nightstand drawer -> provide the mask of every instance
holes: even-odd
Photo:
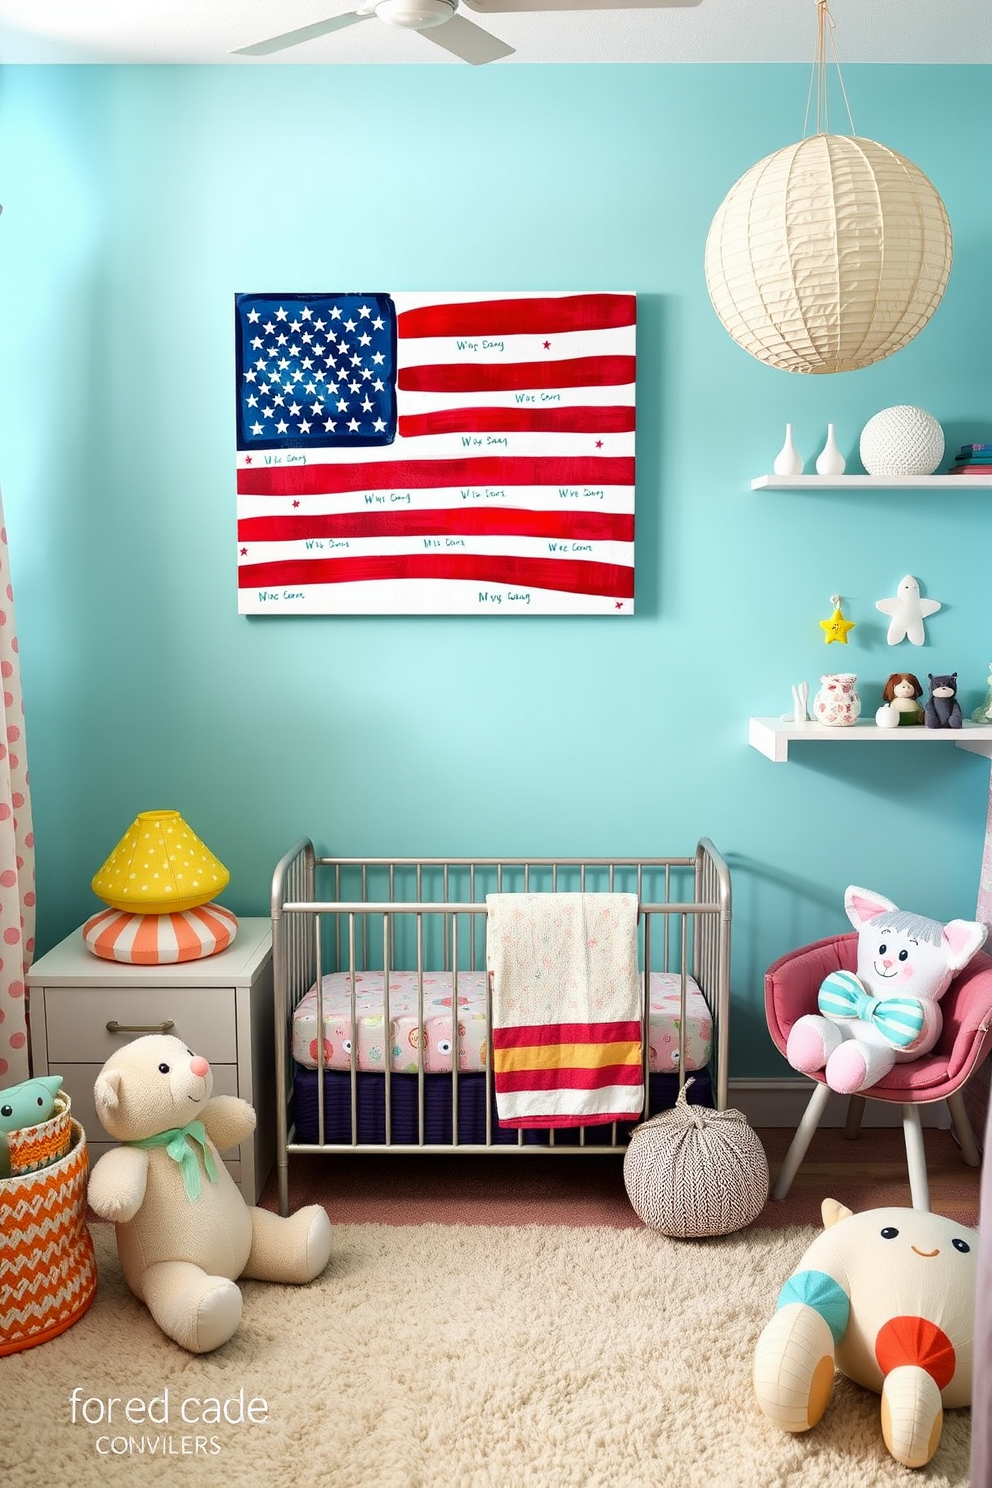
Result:
[[[121,1046],[141,1036],[140,1030],[156,1031],[161,1024],[170,1020],[175,1025],[168,1031],[212,1063],[237,1063],[237,1032],[234,988],[197,988],[185,986],[166,988],[45,988],[44,1003],[49,1068],[58,1073],[63,1063],[102,1063]],[[106,1024],[113,1023],[119,1031],[109,1031]]]

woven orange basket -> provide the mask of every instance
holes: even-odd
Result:
[[[97,1285],[97,1271],[92,1239],[86,1223],[86,1199],[89,1164],[85,1134],[81,1125],[72,1119],[70,1148],[66,1155],[44,1168],[0,1180],[0,1356],[38,1345],[62,1333],[81,1317],[92,1301]]]

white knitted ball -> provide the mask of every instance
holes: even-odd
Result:
[[[661,1113],[634,1129],[624,1159],[624,1182],[634,1210],[647,1226],[675,1238],[699,1238],[727,1234],[751,1223],[763,1209],[769,1193],[769,1168],[762,1142],[741,1112],[689,1105],[683,1088],[673,1110]]]
[[[944,435],[940,423],[924,410],[910,405],[898,405],[881,411],[869,420],[862,432],[860,440],[860,457],[865,468],[871,475],[890,476],[930,475],[935,471],[943,458],[945,445]]]

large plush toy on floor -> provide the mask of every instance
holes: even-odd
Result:
[[[942,1216],[907,1208],[874,1209],[856,1215],[830,1198],[821,1205],[825,1230],[816,1238],[781,1291],[776,1312],[759,1337],[754,1356],[753,1379],[758,1402],[765,1415],[782,1430],[799,1433],[814,1427],[824,1414],[831,1395],[836,1370],[881,1396],[881,1428],[886,1447],[896,1460],[907,1467],[920,1467],[932,1459],[940,1441],[944,1408],[968,1407],[971,1400],[978,1232]]]
[[[807,1075],[823,1070],[827,1086],[842,1094],[855,1094],[875,1084],[899,1062],[915,1060],[935,1047],[943,1026],[939,1001],[956,973],[963,969],[984,943],[987,931],[983,923],[954,920],[945,924],[897,908],[891,901],[869,890],[850,885],[845,893],[845,909],[858,934],[857,975],[843,969],[830,973],[819,987],[819,1013],[800,1017],[790,1031],[785,1052],[791,1065]]]
[[[106,1062],[95,1083],[95,1110],[108,1134],[123,1144],[100,1157],[90,1177],[88,1199],[96,1214],[116,1223],[118,1254],[128,1286],[145,1304],[164,1333],[191,1352],[206,1353],[229,1341],[239,1325],[243,1305],[237,1277],[284,1283],[306,1283],[321,1273],[330,1257],[331,1223],[321,1206],[306,1207],[287,1219],[246,1204],[219,1154],[253,1133],[256,1114],[244,1100],[226,1094],[211,1098],[213,1083],[209,1063],[174,1036],[149,1035],[123,1046]]]

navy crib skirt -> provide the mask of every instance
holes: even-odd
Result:
[[[385,1078],[379,1073],[357,1072],[357,1135],[359,1145],[385,1145]],[[352,1143],[352,1105],[350,1072],[324,1071],[324,1143],[347,1144]],[[452,1076],[433,1074],[424,1078],[424,1144],[452,1146]],[[391,1080],[391,1142],[413,1146],[419,1142],[418,1077],[414,1074],[394,1074]],[[458,1139],[461,1144],[484,1144],[486,1139],[485,1104],[485,1073],[464,1073],[458,1079]],[[318,1144],[318,1071],[296,1068],[292,1111],[296,1143]],[[674,1107],[678,1092],[677,1073],[649,1075],[649,1115]],[[709,1070],[693,1071],[686,1097],[690,1103],[713,1107],[713,1095]],[[491,1130],[493,1145],[518,1146],[519,1130],[498,1125],[493,1094]],[[585,1148],[610,1145],[611,1126],[585,1127]],[[554,1146],[579,1146],[578,1128],[556,1129]],[[549,1145],[549,1133],[540,1129],[523,1130],[523,1145]],[[618,1139],[625,1142],[635,1123],[618,1123]]]

